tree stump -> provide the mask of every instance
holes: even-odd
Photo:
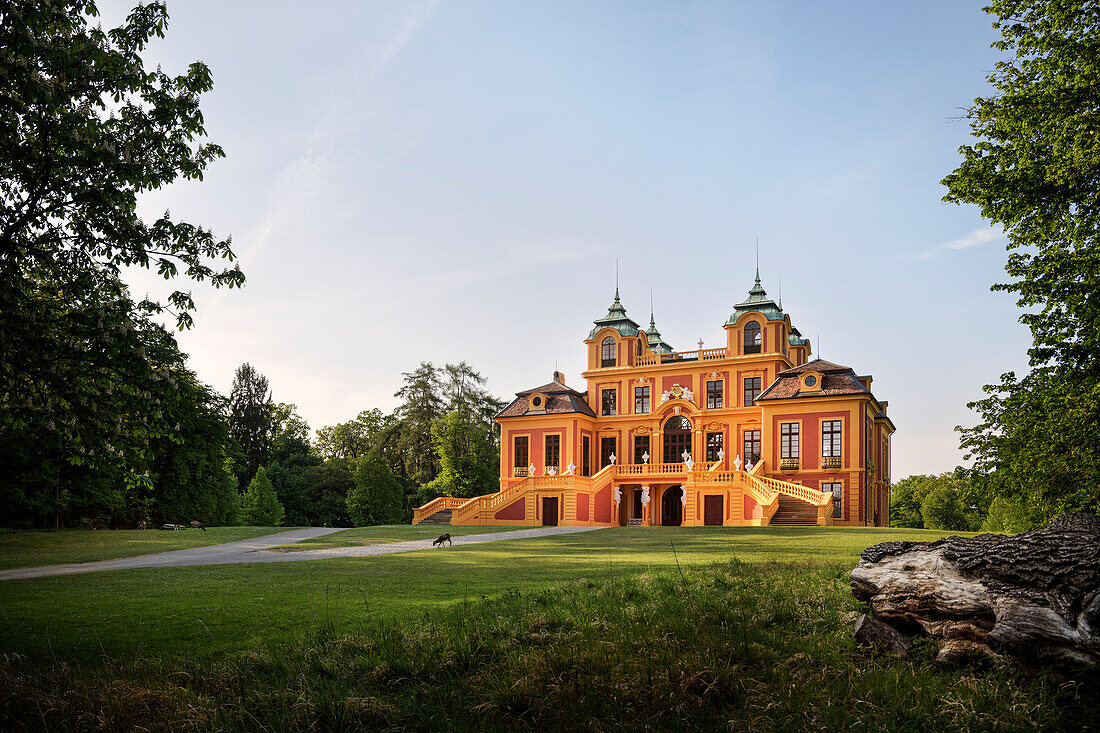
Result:
[[[902,631],[926,633],[940,639],[940,661],[1009,656],[1029,666],[1046,665],[1062,668],[1100,669],[1100,516],[1072,512],[1055,518],[1049,526],[1013,536],[986,534],[970,538],[952,537],[930,543],[886,542],[867,548],[850,576],[853,594],[861,600],[869,601],[878,619]]]

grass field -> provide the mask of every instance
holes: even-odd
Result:
[[[277,547],[275,549],[285,551],[324,549],[379,544],[411,540],[434,539],[447,531],[454,537],[473,534],[483,534],[524,529],[523,527],[473,526],[407,525],[388,525],[349,529],[327,535]]]
[[[135,570],[16,581],[0,584],[0,729],[60,729],[149,727],[203,730],[510,729],[674,729],[795,730],[828,728],[882,730],[1082,730],[1100,719],[1096,688],[1022,674],[1008,667],[956,670],[938,669],[927,643],[910,659],[877,658],[854,646],[849,624],[863,608],[850,594],[847,575],[865,546],[889,539],[932,539],[941,533],[906,530],[837,529],[613,528],[593,532],[376,557],[273,564]]]
[[[27,531],[21,530],[0,532],[0,569],[105,560],[231,542],[293,529],[289,527],[211,527],[206,532],[190,529],[179,531],[149,530],[49,530]]]

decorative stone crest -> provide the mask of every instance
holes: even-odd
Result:
[[[688,388],[683,387],[677,383],[673,385],[670,389],[662,393],[661,404],[672,399],[683,399],[694,404],[694,399],[692,390]]]

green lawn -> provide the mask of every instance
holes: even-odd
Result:
[[[944,533],[909,530],[827,529],[616,528],[584,533],[376,557],[272,564],[123,571],[0,583],[0,729],[389,730],[804,730],[1082,730],[1100,718],[1097,688],[1019,672],[1007,666],[943,670],[933,662],[935,648],[923,642],[908,659],[881,658],[853,644],[850,623],[863,608],[850,594],[847,575],[864,546],[889,539],[932,539]]]
[[[324,549],[388,543],[412,540],[433,539],[444,533],[449,533],[454,537],[475,534],[485,534],[526,529],[522,527],[476,526],[404,525],[385,525],[350,529],[295,543],[280,546],[274,549],[288,551]]]
[[[697,566],[734,559],[746,562],[797,562],[852,567],[865,546],[889,539],[936,538],[946,533],[908,529],[756,528],[612,528],[538,539],[512,540],[385,556],[266,564],[140,569],[0,582],[0,651],[13,651],[37,657],[54,654],[58,659],[89,661],[105,655],[123,660],[144,655],[209,655],[289,641],[320,622],[330,623],[343,632],[355,629],[366,620],[394,620],[455,605],[464,600],[498,596],[509,591],[543,588],[580,579],[611,579],[682,567]]]
[[[231,542],[293,529],[289,527],[278,528],[262,527],[211,527],[206,531],[191,529],[179,531],[153,530],[68,530],[6,531],[0,532],[0,569],[105,560]]]

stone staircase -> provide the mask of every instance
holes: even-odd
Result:
[[[451,525],[452,510],[446,509],[435,513],[420,522],[420,524],[431,525]]]
[[[817,522],[818,508],[805,502],[780,494],[778,507],[768,526],[816,526]]]

